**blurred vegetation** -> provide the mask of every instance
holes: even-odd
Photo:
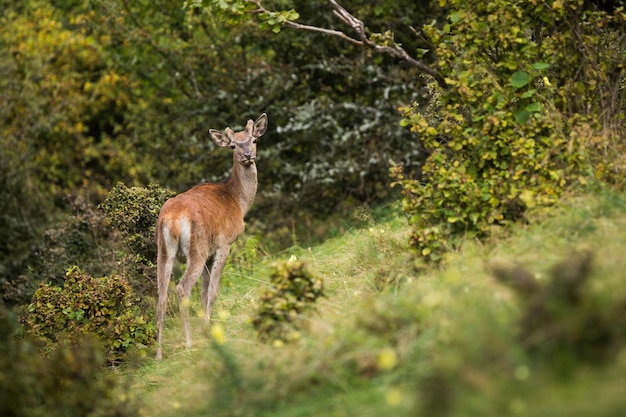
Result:
[[[260,297],[260,305],[252,320],[252,325],[256,331],[259,339],[266,342],[270,341],[287,342],[299,339],[299,332],[305,322],[305,314],[314,308],[316,300],[324,295],[323,286],[323,280],[312,275],[306,268],[304,263],[294,258],[287,261],[273,264],[270,276],[270,286],[264,290]]]
[[[619,352],[626,340],[626,323],[625,319],[626,299],[616,299],[607,305],[587,288],[592,271],[594,254],[588,249],[584,251],[574,251],[549,269],[550,281],[544,285],[540,284],[531,272],[520,266],[496,260],[491,263],[490,268],[493,275],[500,281],[512,287],[521,300],[523,307],[523,313],[519,323],[520,340],[525,349],[534,356],[550,362],[550,366],[556,368],[571,369],[576,363],[587,362],[594,364],[601,364],[612,360]]]
[[[34,241],[27,241],[30,245],[31,257],[28,261],[28,267],[15,275],[11,275],[1,284],[2,292],[2,301],[7,305],[21,305],[29,302],[39,282],[48,282],[60,286],[64,281],[66,272],[72,265],[80,264],[84,271],[95,276],[102,276],[119,270],[119,266],[117,253],[121,246],[120,234],[113,229],[105,215],[96,208],[88,195],[83,191],[75,198],[67,196],[68,212],[55,223],[51,225]]]
[[[120,244],[120,236],[118,232],[111,228],[111,224],[102,211],[97,209],[87,195],[81,194],[74,199],[68,200],[71,210],[62,219],[47,229],[35,247],[35,256],[27,273],[33,280],[47,282],[60,285],[64,282],[66,272],[72,265],[80,265],[84,271],[94,276],[106,274],[117,269],[116,251]]]
[[[97,342],[89,338],[82,339],[80,344],[68,344],[61,342],[54,350],[43,356],[35,343],[19,337],[15,317],[3,307],[0,308],[0,411],[3,416],[23,417],[56,416],[124,417],[136,416],[139,408],[138,403],[131,392],[125,393],[118,374],[102,370],[102,363],[106,360],[103,350]]]

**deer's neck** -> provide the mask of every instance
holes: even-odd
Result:
[[[233,162],[233,169],[230,177],[227,179],[226,184],[233,192],[238,199],[244,216],[246,215],[253,203],[257,190],[258,181],[256,164],[245,166],[235,159]]]

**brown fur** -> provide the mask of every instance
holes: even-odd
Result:
[[[233,147],[233,168],[231,176],[223,183],[202,184],[166,201],[162,208],[157,222],[156,237],[158,247],[157,258],[157,269],[159,297],[157,304],[157,358],[162,358],[162,331],[167,301],[167,294],[173,266],[176,258],[185,258],[187,265],[186,271],[176,287],[187,347],[191,346],[191,331],[189,321],[189,299],[192,287],[202,275],[202,305],[206,312],[206,317],[209,321],[217,294],[221,273],[230,251],[230,246],[244,229],[244,218],[253,202],[257,190],[256,141],[265,132],[267,125],[267,116],[263,113],[255,122],[249,120],[244,131],[235,133],[228,128],[224,132],[209,130],[211,137],[216,145]]]

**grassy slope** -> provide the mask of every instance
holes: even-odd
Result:
[[[225,332],[226,344],[216,345],[198,317],[193,326],[196,345],[188,352],[182,345],[183,338],[177,314],[172,310],[167,322],[166,342],[163,361],[147,360],[137,368],[125,370],[135,396],[143,402],[143,416],[309,416],[313,415],[358,416],[447,415],[626,416],[626,345],[602,365],[594,360],[554,367],[559,358],[541,359],[529,357],[517,340],[517,322],[524,309],[510,290],[495,282],[486,272],[485,264],[499,257],[522,265],[542,281],[547,281],[549,268],[573,249],[592,249],[595,254],[592,276],[585,291],[601,305],[608,306],[626,298],[626,197],[609,194],[581,198],[564,204],[547,218],[533,226],[516,226],[512,232],[483,243],[468,241],[451,256],[445,269],[418,269],[406,253],[406,226],[402,218],[371,224],[313,248],[295,249],[281,257],[297,256],[306,262],[311,271],[325,278],[327,296],[319,304],[318,313],[311,317],[309,329],[303,332],[300,344],[282,346],[259,344],[246,321],[254,309],[257,290],[267,278],[267,266],[256,267],[252,273],[230,269],[224,278],[217,309],[217,327]],[[386,281],[383,292],[375,288]]]

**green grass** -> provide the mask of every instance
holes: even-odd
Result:
[[[445,267],[425,268],[407,254],[407,227],[404,219],[390,215],[383,222],[365,221],[365,226],[310,248],[296,247],[278,256],[265,256],[251,271],[230,266],[224,274],[214,322],[225,332],[225,344],[216,344],[200,316],[193,321],[194,347],[185,350],[177,308],[173,302],[166,322],[164,360],[144,359],[141,363],[120,369],[124,381],[130,381],[132,394],[142,403],[142,415],[149,416],[410,416],[509,416],[626,416],[626,337],[610,342],[616,346],[607,357],[561,360],[568,352],[548,356],[532,355],[519,341],[519,321],[526,307],[512,290],[493,280],[486,268],[494,259],[521,265],[544,284],[551,280],[550,268],[574,250],[591,250],[594,254],[592,273],[583,295],[599,308],[608,308],[626,301],[626,196],[602,192],[564,202],[547,216],[534,219],[531,226],[517,225],[487,242],[465,241],[460,249],[450,254]],[[294,255],[306,263],[310,271],[325,278],[326,297],[319,301],[297,343],[286,345],[261,344],[247,321],[254,312],[259,289],[268,282],[268,263]],[[611,326],[622,327],[621,335],[626,336],[625,320],[617,316]]]

